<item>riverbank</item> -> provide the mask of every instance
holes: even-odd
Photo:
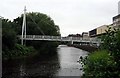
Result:
[[[5,57],[2,58],[3,61],[12,60],[17,60],[27,58],[31,58],[39,54],[36,50],[35,52],[31,52],[27,54],[19,56],[17,56]]]
[[[98,50],[98,48],[88,45],[67,45],[70,46],[75,47],[89,52],[93,52],[97,50]]]
[[[57,51],[56,53],[57,49],[57,46],[53,46],[56,44],[50,44],[45,46],[44,44],[44,47],[39,47],[41,48],[37,49],[31,46],[26,46],[18,44],[16,44],[14,48],[11,50],[9,49],[2,52],[2,56],[3,54],[2,60],[11,60],[18,59],[31,58],[37,56],[52,56],[56,55]]]
[[[71,77],[77,77],[75,76],[79,77],[82,76],[83,72],[80,69],[82,65],[81,65],[77,62],[79,58],[79,55],[83,56],[87,56],[89,53],[86,51],[78,49],[73,47],[63,46],[59,46],[59,48],[57,48],[57,54],[53,56],[47,55],[49,56],[44,55],[42,56],[38,55],[33,57],[33,58],[22,59],[18,60],[14,59],[16,60],[12,60],[4,61],[3,64],[3,77],[8,78],[22,78],[20,77],[24,78],[28,77],[30,78],[34,78],[51,77],[49,78],[63,77],[63,76],[68,78]]]

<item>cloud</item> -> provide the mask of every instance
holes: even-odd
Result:
[[[39,12],[44,13],[48,15],[54,20],[56,24],[60,26],[61,31],[62,35],[65,35],[71,33],[77,33],[85,31],[88,31],[104,24],[108,24],[112,23],[112,17],[116,15],[117,15],[117,11],[118,3],[119,0],[3,0],[0,4],[1,5],[0,10],[0,15],[6,18],[12,19],[16,18],[22,14],[23,13],[23,9],[26,4],[27,8],[27,11],[30,12]]]

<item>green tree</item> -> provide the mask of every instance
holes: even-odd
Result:
[[[16,41],[16,33],[12,27],[13,23],[9,20],[7,19],[3,19],[2,22],[2,40],[3,50],[7,50],[7,47],[9,49],[13,49],[15,45]]]
[[[46,14],[35,12],[31,12],[33,13],[28,13],[26,14],[27,20],[26,18],[27,24],[27,35],[56,35],[54,36],[59,35],[60,35],[59,28],[59,26],[55,25],[54,21],[48,16]],[[18,32],[18,34],[21,34],[21,28],[23,16],[23,15],[22,13],[21,17],[19,17],[15,19],[14,18],[14,23],[16,23],[18,27],[19,26],[21,26],[16,28]]]
[[[18,58],[22,56],[26,56],[30,54],[31,53],[32,55],[32,52],[36,52],[35,51],[33,47],[28,47],[18,44],[17,43],[17,34],[15,30],[18,29],[14,27],[17,26],[16,24],[12,22],[8,19],[2,19],[2,55],[3,57],[1,58],[5,59]]]
[[[112,78],[114,77],[119,78],[120,76],[120,67],[119,69],[120,65],[120,45],[119,47],[120,41],[120,30],[118,29],[114,29],[114,30],[111,28],[109,28],[107,32],[106,30],[106,34],[105,34],[101,37],[102,39],[103,44],[102,42],[101,47],[100,49],[102,50],[95,52],[91,53],[89,56],[84,59],[81,56],[82,65],[83,63],[83,68],[85,73],[83,77],[86,78]]]
[[[26,26],[27,30],[26,31],[27,35],[43,35],[56,36],[60,36],[60,30],[58,25],[55,25],[54,21],[50,18],[52,17],[50,17],[45,14],[36,12],[31,12],[33,13],[27,13],[26,16],[26,20],[27,28]],[[44,53],[49,54],[49,53],[53,54],[55,53],[50,53],[54,51],[51,49],[56,49],[56,48],[58,44],[57,42],[40,41],[26,41],[27,45],[30,46],[30,45],[32,46],[40,52],[44,54]],[[21,26],[19,27],[15,27],[16,31],[19,31],[17,32],[20,36],[21,34],[21,27],[23,20],[22,22],[23,17],[23,13],[21,16],[15,19],[14,18],[14,22],[17,26]]]
[[[109,51],[103,50],[101,51],[97,51],[89,55],[87,58],[83,59],[81,58],[82,63],[83,65],[83,69],[85,73],[84,72],[83,78],[112,78],[116,76],[118,77],[116,74],[115,70],[115,66],[116,64],[114,62],[113,57],[110,56],[108,52]]]
[[[118,29],[114,29],[113,31],[110,27],[108,31],[106,31],[106,36],[105,34],[102,38],[103,44],[102,45],[102,49],[106,49],[109,50],[110,55],[114,57],[114,60],[116,64],[116,73],[120,76],[119,72],[120,73],[119,69],[120,70],[119,66],[120,68],[120,45],[119,47],[120,41],[120,30]]]
[[[29,47],[24,46],[19,44],[18,43],[19,40],[17,39],[17,35],[21,35],[21,31],[23,19],[23,13],[21,16],[17,18],[12,22],[11,21],[7,19],[3,19],[2,22],[2,26],[3,24],[2,29],[3,29],[2,34],[2,49],[3,59],[7,59],[15,57],[26,56],[35,52],[36,50],[42,54],[46,54],[51,55],[56,54],[56,50],[55,52],[57,46],[58,46],[57,42],[40,41],[28,41],[27,44]],[[55,36],[60,35],[59,28],[59,26],[55,25],[53,20],[48,16],[45,14],[34,12],[36,13],[31,12],[33,13],[28,13],[26,14],[27,18],[27,35],[53,35]],[[34,46],[32,47],[30,46]]]

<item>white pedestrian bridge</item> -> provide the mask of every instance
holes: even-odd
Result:
[[[63,42],[61,41],[73,42],[71,43],[75,42],[79,42],[92,43],[101,43],[101,40],[96,38],[89,38],[75,37],[67,37],[55,36],[41,35],[27,35],[23,37],[23,40],[35,40],[48,41],[59,41]],[[22,36],[21,35],[17,36],[21,39],[22,39]]]
[[[84,44],[95,44],[99,45],[101,42],[101,40],[96,38],[89,38],[75,37],[68,37],[54,36],[45,35],[45,34],[41,29],[40,32],[44,35],[26,35],[26,6],[24,9],[23,21],[22,28],[22,35],[19,35],[18,38],[21,39],[21,43],[23,46],[24,40],[37,40],[41,41],[39,40],[44,41],[55,41],[64,42],[68,41],[66,42],[71,42],[71,44],[74,44],[74,42],[78,42],[78,43],[82,44],[86,43]],[[32,20],[38,27],[38,24],[32,19]]]

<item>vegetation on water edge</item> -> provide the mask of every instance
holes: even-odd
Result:
[[[87,58],[83,59],[81,58],[82,63],[83,65],[83,69],[84,73],[83,78],[110,78],[116,76],[116,72],[115,74],[114,70],[115,72],[114,68],[115,70],[115,65],[116,65],[113,59],[114,58],[107,53],[109,52],[104,50],[102,51],[97,51],[89,55]]]
[[[72,46],[78,48],[89,52],[93,52],[97,50],[98,50],[98,48],[93,46],[87,45],[76,45],[72,44],[74,45],[69,45],[67,46]]]
[[[35,54],[36,52],[36,50],[31,46],[32,47],[27,47],[23,45],[17,44],[16,44],[14,48],[12,50],[8,49],[7,49],[3,51],[2,50],[2,54],[3,60],[12,59],[23,57],[27,57],[32,55],[30,54]]]
[[[81,57],[79,62],[82,63],[83,67],[84,75],[83,74],[82,78],[115,78],[113,77],[119,78],[120,76],[120,45],[119,47],[120,41],[120,30],[118,29],[111,30],[111,29],[110,27],[108,31],[106,31],[106,34],[101,37],[103,42],[103,44],[101,44],[101,46],[99,50],[100,51],[96,51],[85,57],[86,58]]]
[[[23,13],[21,16],[17,18],[12,21],[11,21],[8,19],[2,19],[2,53],[3,57],[1,58],[5,59],[9,59],[25,56],[29,56],[31,53],[31,55],[36,52],[38,52],[40,54],[52,55],[56,54],[56,48],[58,45],[58,43],[57,42],[41,41],[26,41],[26,46],[22,45],[21,44],[20,38],[19,40],[17,37],[17,35],[21,35],[22,27],[23,17]],[[29,35],[48,35],[59,36],[60,34],[60,30],[58,25],[55,25],[54,21],[48,16],[46,14],[35,12],[31,12],[33,13],[27,13],[26,15],[27,19],[26,17],[27,23],[26,21],[27,27],[26,25],[27,30],[26,34]]]

